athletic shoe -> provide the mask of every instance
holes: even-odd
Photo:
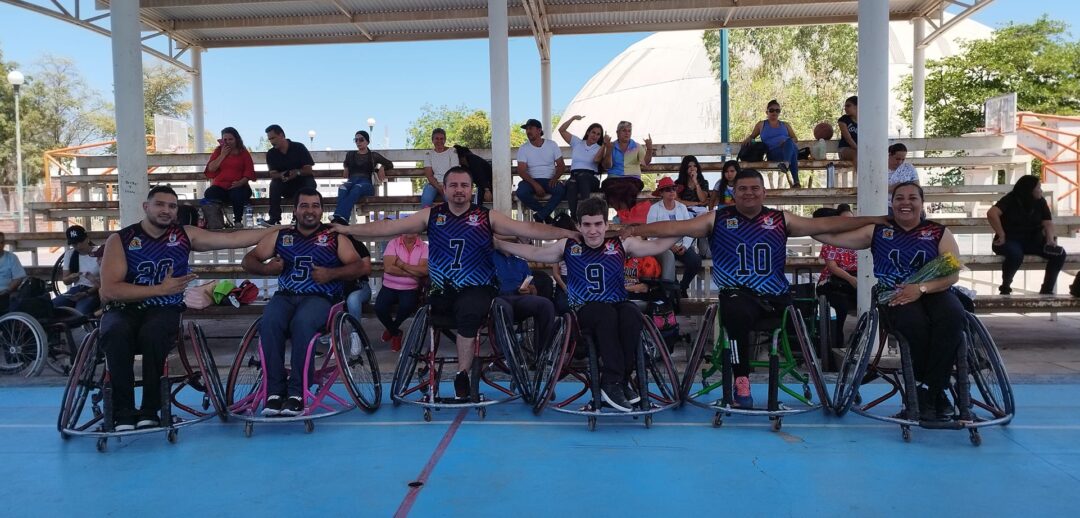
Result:
[[[950,420],[955,412],[954,405],[950,402],[945,390],[939,390],[934,400],[934,411],[935,417],[939,420]]]
[[[398,334],[393,336],[390,341],[391,345],[391,350],[394,352],[400,352],[402,348],[402,335]]]
[[[1055,285],[1042,285],[1039,294],[1042,295],[1055,295]]]
[[[454,381],[455,394],[458,399],[466,400],[470,399],[471,393],[471,385],[468,373],[464,371],[458,371],[455,376]]]
[[[628,402],[632,404],[636,404],[641,401],[641,397],[634,389],[632,385],[629,382],[625,384],[623,392],[625,398]]]
[[[280,415],[282,410],[284,401],[282,397],[278,395],[272,395],[267,398],[262,412],[262,416],[271,417]]]
[[[1011,287],[1006,285],[1001,285],[999,288],[999,294],[1004,295],[1009,295],[1013,292],[1012,291]]]
[[[381,341],[385,343],[390,343],[391,340],[393,336],[391,332],[388,330],[384,330],[384,331],[381,336]]]
[[[349,225],[349,224],[348,220],[343,217],[335,215],[331,218],[330,223],[332,224]]]
[[[156,412],[149,415],[141,416],[136,424],[135,429],[140,430],[150,428],[155,428],[160,426],[160,422],[158,416]]]
[[[918,413],[920,421],[932,421],[937,420],[935,409],[935,403],[928,389],[924,386],[919,385],[916,390],[919,409]]]
[[[280,224],[280,221],[271,221],[265,218],[260,218],[258,222],[258,225],[262,227],[270,227],[275,226]]]
[[[1072,296],[1080,298],[1080,281],[1075,281],[1070,287],[1069,291]]]
[[[114,431],[119,432],[124,432],[131,431],[135,430],[136,425],[134,417],[121,417],[116,420],[114,428]]]
[[[601,390],[602,401],[617,411],[626,412],[632,412],[632,405],[626,398],[624,392],[624,384],[616,382],[603,384]]]
[[[735,388],[734,401],[735,406],[742,408],[753,408],[754,404],[751,392],[751,386],[748,376],[735,377],[734,388]]]
[[[281,411],[281,415],[286,416],[298,416],[302,414],[304,410],[304,405],[300,396],[291,396],[285,401],[284,407]]]

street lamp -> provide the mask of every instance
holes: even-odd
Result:
[[[309,140],[309,144],[313,144],[313,141],[316,135],[316,131],[312,129],[308,131]]]
[[[366,122],[367,122],[369,129],[369,134],[373,132],[373,128],[376,123],[376,119],[369,117]]]
[[[24,231],[24,180],[22,166],[21,143],[20,111],[19,107],[20,93],[20,88],[25,79],[23,74],[17,70],[13,70],[7,75],[7,79],[14,89],[15,119],[16,146],[17,189],[18,207],[18,223],[17,227],[20,233]]]

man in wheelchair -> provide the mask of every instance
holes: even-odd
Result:
[[[189,269],[189,255],[192,250],[205,251],[252,246],[271,229],[246,230],[228,233],[211,232],[192,226],[177,224],[178,201],[175,191],[166,185],[151,188],[143,206],[145,218],[108,237],[101,266],[101,296],[106,305],[100,324],[100,338],[110,376],[116,432],[159,426],[159,412],[162,402],[160,381],[165,361],[178,336],[180,315],[184,309],[183,294],[186,285],[197,277]],[[137,412],[134,403],[134,357],[142,353],[143,386],[141,411]]]
[[[313,374],[313,363],[307,363],[308,344],[323,325],[334,301],[342,297],[343,281],[359,278],[365,272],[359,256],[346,236],[339,234],[323,223],[322,195],[316,189],[302,188],[295,198],[294,226],[269,232],[243,257],[242,266],[246,272],[261,276],[278,276],[278,288],[265,309],[259,325],[267,387],[267,399],[261,414],[265,416],[297,416],[304,412],[304,369]],[[286,377],[285,364],[285,339],[291,339],[291,372]]]
[[[624,267],[627,256],[640,257],[654,256],[670,248],[678,239],[674,237],[647,241],[635,238],[606,237],[608,206],[602,199],[590,198],[580,202],[577,209],[577,227],[582,237],[564,239],[551,246],[541,247],[502,241],[495,243],[498,248],[528,260],[554,264],[565,260],[567,268],[567,288],[570,305],[576,312],[582,335],[591,338],[596,345],[601,361],[601,399],[617,411],[630,412],[640,397],[630,384],[630,375],[634,369],[637,353],[641,340],[642,322],[640,311],[635,303],[629,300],[625,286]]]
[[[807,236],[830,232],[842,232],[885,221],[885,217],[828,217],[812,219],[764,206],[766,194],[762,175],[757,170],[747,169],[739,172],[733,181],[735,197],[734,204],[690,220],[658,222],[628,229],[630,235],[649,237],[709,237],[713,261],[712,280],[719,290],[719,310],[723,327],[733,343],[734,404],[743,408],[753,408],[753,401],[749,382],[751,333],[759,321],[783,310],[790,303],[789,282],[785,274],[787,237]]]
[[[534,239],[554,239],[577,234],[573,232],[542,224],[516,221],[498,212],[473,204],[473,180],[469,171],[462,167],[452,167],[444,175],[443,181],[446,203],[421,210],[406,218],[353,225],[334,225],[334,230],[357,237],[389,237],[403,234],[427,232],[429,241],[428,263],[430,283],[429,302],[433,315],[453,315],[456,328],[456,342],[458,366],[454,381],[456,397],[468,400],[471,386],[468,374],[474,355],[474,340],[486,317],[496,292],[496,276],[492,258],[494,233]]]

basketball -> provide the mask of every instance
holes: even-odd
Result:
[[[824,140],[830,140],[834,134],[834,130],[831,124],[824,122],[820,122],[815,126],[813,130],[813,134],[815,139]]]
[[[638,264],[638,279],[658,279],[661,275],[661,268],[658,261],[652,257],[643,257]]]

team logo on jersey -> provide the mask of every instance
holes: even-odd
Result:
[[[738,229],[739,225],[739,223],[737,218],[728,218],[726,221],[726,228],[729,229]]]
[[[619,253],[618,252],[615,248],[615,243],[610,242],[606,244],[603,254],[608,255],[616,255]]]
[[[178,241],[178,235],[174,232],[175,233],[170,233],[169,236],[167,246],[172,247],[178,246],[180,244]]]
[[[446,222],[446,216],[443,214],[438,214],[435,220],[435,224],[440,226],[445,224]]]
[[[894,235],[894,230],[890,228],[886,228],[882,230],[882,237],[889,240],[893,239]]]
[[[290,247],[293,246],[294,241],[293,240],[293,236],[291,235],[285,235],[282,239],[282,246],[286,247]]]
[[[316,245],[324,247],[328,245],[328,241],[329,237],[327,233],[322,233],[318,235]]]
[[[762,228],[768,230],[776,229],[776,225],[772,216],[766,216],[763,220]]]
[[[466,223],[471,226],[479,226],[480,224],[479,214],[470,214],[467,219]]]
[[[933,231],[929,229],[925,229],[920,232],[920,235],[918,239],[923,240],[934,240]]]
[[[129,243],[128,248],[130,250],[140,250],[142,247],[142,242],[140,237],[136,236],[137,237],[133,237]]]
[[[573,244],[570,249],[570,254],[574,256],[580,256],[582,253],[582,247],[578,244]]]

